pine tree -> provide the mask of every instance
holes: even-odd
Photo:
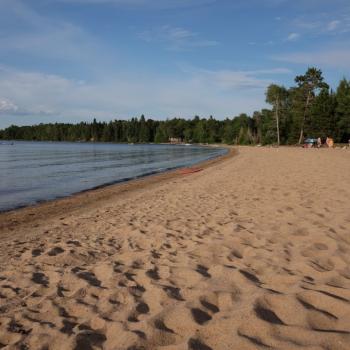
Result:
[[[328,90],[330,89],[324,88],[320,93],[315,99],[313,104],[310,110],[310,117],[305,128],[306,134],[310,137],[320,137],[325,138],[329,136],[335,137],[334,132],[335,105],[335,97],[333,93]]]
[[[340,83],[337,89],[336,96],[337,105],[336,110],[336,125],[338,137],[339,142],[348,143],[350,138],[350,81],[343,79]]]
[[[297,83],[298,87],[302,94],[303,98],[303,112],[301,120],[299,141],[298,142],[300,145],[303,140],[304,136],[304,130],[306,121],[309,115],[309,110],[314,100],[316,93],[319,89],[328,88],[327,84],[323,82],[324,78],[322,76],[322,71],[315,68],[309,68],[305,74],[295,78],[295,82]]]

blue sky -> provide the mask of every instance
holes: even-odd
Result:
[[[155,119],[212,115],[219,119],[234,116],[242,112],[250,113],[265,106],[264,97],[266,86],[272,82],[291,86],[296,75],[304,73],[308,66],[316,66],[322,69],[325,77],[333,88],[342,77],[350,78],[350,0],[151,0],[0,0],[0,127],[16,124],[20,125],[61,121],[66,122],[88,121],[95,117],[99,120],[125,119],[142,114]]]

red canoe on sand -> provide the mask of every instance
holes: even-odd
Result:
[[[204,170],[201,168],[182,168],[184,169],[180,169],[179,172],[179,173],[184,175],[189,174],[195,173]]]

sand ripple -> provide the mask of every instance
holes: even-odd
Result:
[[[348,201],[350,197],[350,153],[342,150],[261,149],[241,148],[238,156],[196,174],[179,177],[96,203],[88,208],[79,208],[63,216],[44,220],[34,225],[22,224],[3,234],[0,253],[0,349],[66,349],[83,350],[96,349],[133,350],[150,349],[185,350],[271,349],[350,350],[350,218]]]

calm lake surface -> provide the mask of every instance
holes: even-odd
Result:
[[[198,162],[216,157],[226,152],[224,149],[193,146],[171,145],[134,145],[99,143],[33,142],[6,142],[0,142],[0,211],[4,211],[33,204],[39,202],[66,196],[85,190],[108,184],[120,182],[180,167],[194,164]]]

